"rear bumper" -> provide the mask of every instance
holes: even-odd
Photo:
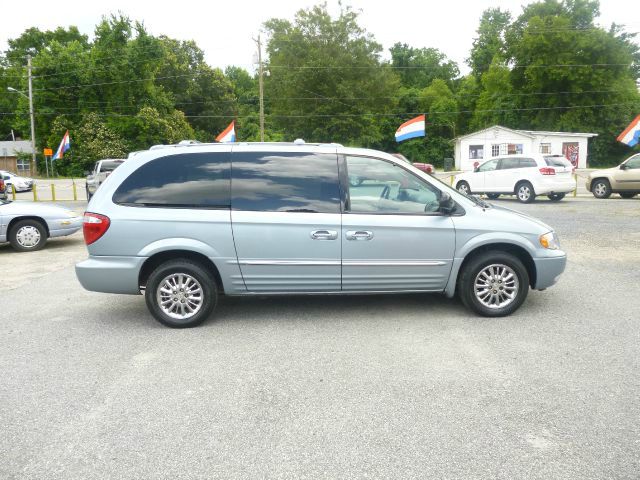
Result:
[[[536,269],[536,283],[533,288],[537,290],[543,290],[553,285],[557,282],[559,277],[565,270],[567,259],[566,254],[562,253],[555,257],[537,258],[533,259]]]
[[[573,181],[543,184],[539,184],[534,187],[536,194],[540,195],[544,194],[557,193],[567,193],[571,192],[576,189],[576,183]]]
[[[139,281],[139,274],[146,257],[91,256],[86,260],[75,265],[76,275],[80,283],[86,290],[107,293],[130,294],[140,294]]]

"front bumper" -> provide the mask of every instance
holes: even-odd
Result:
[[[58,237],[70,235],[76,232],[82,228],[83,217],[79,216],[77,217],[72,217],[63,219],[59,219],[54,221],[48,222],[49,224],[50,237]]]
[[[77,277],[82,286],[87,290],[96,292],[126,294],[140,294],[139,281],[139,274],[146,257],[93,256],[90,256],[88,259],[77,264],[75,268]]]
[[[536,283],[533,288],[537,290],[543,290],[553,285],[557,282],[559,277],[564,271],[566,266],[567,258],[566,253],[558,251],[558,255],[551,257],[535,258],[533,259],[536,269]]]

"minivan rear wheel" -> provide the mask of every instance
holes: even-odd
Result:
[[[515,256],[506,252],[495,251],[481,254],[471,259],[464,267],[459,278],[458,289],[459,296],[466,307],[480,315],[488,317],[498,317],[510,315],[520,307],[526,298],[529,288],[529,275],[521,260]]]
[[[145,290],[145,301],[150,312],[160,323],[173,328],[187,328],[199,325],[209,317],[217,305],[217,287],[212,274],[200,265],[188,259],[173,259],[159,265],[149,276]]]

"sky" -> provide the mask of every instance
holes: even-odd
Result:
[[[256,46],[252,39],[260,33],[263,23],[272,17],[292,20],[297,10],[314,6],[322,1],[292,0],[239,0],[228,2],[182,0],[178,2],[160,2],[156,0],[109,0],[105,2],[93,2],[85,0],[62,0],[57,2],[32,0],[27,7],[19,2],[6,2],[2,9],[2,28],[0,32],[0,50],[6,50],[8,39],[17,37],[27,28],[34,26],[46,30],[74,25],[91,38],[96,24],[102,16],[120,12],[135,20],[141,21],[152,35],[163,35],[182,40],[194,40],[204,51],[207,62],[214,67],[239,66],[252,71],[255,60]],[[385,50],[384,56],[388,59],[388,48],[399,41],[414,47],[436,47],[459,64],[462,74],[469,70],[465,65],[482,12],[491,6],[509,10],[514,17],[521,13],[523,4],[532,3],[525,0],[475,0],[455,1],[404,0],[400,2],[386,2],[359,0],[343,0],[341,4],[350,6],[361,12],[359,24],[372,34]],[[632,0],[603,0],[600,7],[601,15],[597,23],[607,28],[612,22],[626,25],[626,31],[640,31],[640,13],[628,8]],[[335,15],[339,11],[338,0],[327,0],[329,10]]]

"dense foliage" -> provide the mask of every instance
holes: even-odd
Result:
[[[589,163],[593,166],[614,163],[631,151],[614,139],[640,111],[640,97],[637,84],[640,71],[640,52],[633,36],[614,24],[607,30],[596,25],[600,4],[594,0],[546,0],[527,5],[516,19],[508,12],[493,7],[483,13],[468,61],[470,73],[461,77],[459,66],[436,48],[416,48],[400,42],[392,46],[386,61],[380,44],[358,24],[358,14],[347,6],[333,19],[324,4],[297,12],[292,20],[274,18],[266,22],[265,83],[266,139],[291,140],[300,137],[308,141],[333,142],[401,152],[413,160],[442,164],[443,158],[452,156],[454,137],[496,124],[514,128],[594,132],[600,135],[591,141]],[[13,129],[20,137],[29,138],[28,102],[23,96],[6,91],[8,86],[26,92],[26,57],[32,55],[38,148],[56,147],[66,129],[70,130],[73,148],[57,166],[58,173],[79,174],[96,159],[125,156],[127,152],[190,138],[209,142],[234,119],[239,140],[259,140],[258,83],[256,74],[233,66],[224,71],[210,67],[204,60],[204,52],[193,42],[149,35],[143,25],[120,15],[101,19],[91,40],[73,27],[44,32],[32,27],[12,41],[0,61],[0,137],[8,136]],[[401,123],[421,113],[427,113],[427,137],[396,144],[393,133]]]

